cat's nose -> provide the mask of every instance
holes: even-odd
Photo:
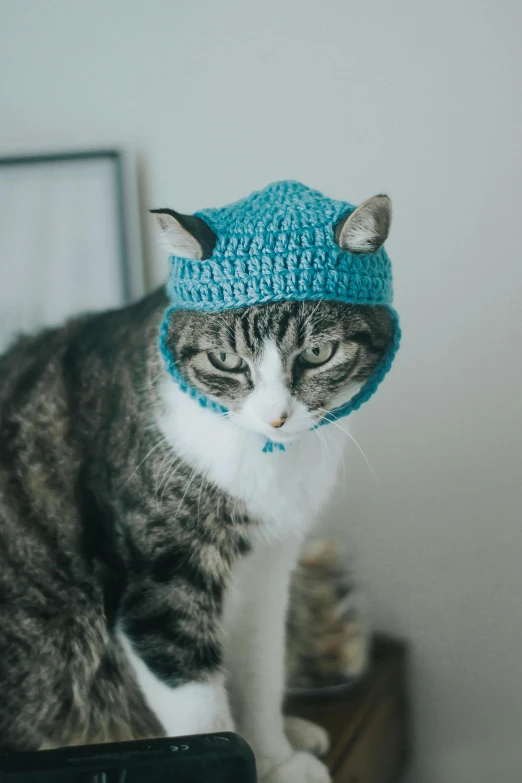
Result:
[[[269,422],[270,426],[274,428],[281,428],[285,423],[288,417],[288,414],[284,413],[282,413],[280,418]]]

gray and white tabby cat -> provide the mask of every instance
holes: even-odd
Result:
[[[324,751],[327,741],[321,729],[300,721],[284,724],[281,713],[284,661],[284,629],[289,579],[300,544],[335,487],[342,431],[330,427],[326,438],[336,443],[322,459],[321,434],[310,429],[333,408],[348,400],[377,367],[391,340],[391,324],[387,309],[328,302],[276,303],[211,314],[178,311],[171,315],[168,344],[182,372],[192,385],[230,410],[225,416],[202,407],[165,373],[158,348],[158,329],[168,303],[162,288],[133,305],[116,311],[78,318],[59,328],[17,341],[0,361],[0,748],[12,750],[236,729],[254,746],[261,780],[270,783],[320,782],[330,780],[324,765],[308,751]],[[348,218],[357,229],[341,231],[338,241],[346,250],[383,244],[389,221],[363,220],[376,207],[370,199]],[[166,211],[160,218],[173,254],[203,256],[198,223]],[[265,454],[259,447],[259,433],[292,446],[283,453]],[[389,210],[388,200],[380,199],[379,208]]]

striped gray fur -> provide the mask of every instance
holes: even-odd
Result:
[[[168,302],[160,289],[133,306],[73,320],[61,328],[19,340],[0,360],[0,729],[0,747],[5,750],[32,750],[46,744],[69,744],[158,736],[162,730],[144,701],[115,634],[121,624],[141,657],[156,675],[171,685],[208,677],[221,666],[220,621],[223,593],[233,562],[249,550],[249,533],[256,525],[241,502],[217,488],[174,453],[159,430],[156,417],[162,406],[159,388],[164,372],[157,346],[159,325]],[[350,381],[369,377],[389,343],[391,326],[385,310],[330,303],[278,303],[212,315],[180,312],[171,316],[168,344],[190,383],[233,410],[256,382],[248,373],[224,374],[210,365],[206,351],[220,347],[259,362],[264,338],[273,336],[283,358],[287,382],[309,409],[327,408],[332,396]],[[308,372],[297,364],[294,357],[312,337],[335,341],[344,353],[342,363]]]
[[[384,307],[348,305],[337,302],[284,302],[227,311],[213,315],[180,310],[171,321],[168,345],[183,373],[195,387],[217,398],[230,410],[237,410],[242,400],[254,388],[251,373],[223,373],[215,370],[206,358],[206,352],[218,345],[251,361],[254,366],[260,361],[265,340],[274,339],[282,358],[286,381],[293,394],[311,410],[326,408],[332,397],[350,382],[361,382],[370,376],[380,361],[390,341],[392,327],[388,311]],[[303,367],[295,360],[305,346],[319,342],[325,343],[330,341],[337,345],[342,361],[312,369]]]

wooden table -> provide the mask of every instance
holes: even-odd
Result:
[[[286,705],[286,713],[311,720],[323,726],[330,734],[331,748],[325,760],[330,770],[335,783],[396,783],[404,771],[409,752],[409,733],[407,699],[407,654],[406,645],[399,641],[381,637],[375,641],[371,667],[367,676],[341,696],[322,700],[292,701]]]

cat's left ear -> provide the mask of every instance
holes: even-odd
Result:
[[[334,229],[335,240],[341,249],[356,253],[374,253],[384,244],[389,232],[391,221],[391,202],[387,195],[378,195],[364,202],[348,216],[341,219]]]
[[[169,209],[155,209],[150,211],[156,218],[160,231],[160,238],[161,242],[171,255],[180,256],[193,259],[204,260],[210,258],[217,241],[217,237],[215,233],[201,217],[181,214]]]

